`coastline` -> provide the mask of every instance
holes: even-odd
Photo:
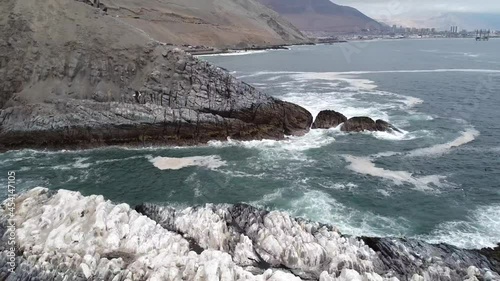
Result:
[[[222,48],[210,47],[206,47],[202,49],[182,49],[186,52],[196,57],[201,56],[211,55],[228,54],[249,53],[257,51],[280,50],[289,50],[290,47],[296,46],[313,45],[317,45],[317,43],[311,42],[307,42],[305,43],[301,43],[278,45],[267,45],[248,47],[242,48],[234,47]]]
[[[344,40],[340,40],[336,39],[331,42],[321,42],[317,40],[314,42],[310,42],[295,44],[274,45],[268,46],[265,45],[246,48],[238,48],[234,47],[227,48],[205,47],[201,49],[182,49],[195,57],[200,57],[214,55],[241,55],[250,54],[274,50],[288,50],[292,47],[297,46],[331,45],[356,43],[373,42],[400,41],[432,40],[473,40],[474,38],[443,37],[415,37],[393,38],[384,38],[379,38],[354,39]],[[490,40],[500,39],[500,37],[490,37]]]

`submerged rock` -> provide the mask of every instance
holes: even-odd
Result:
[[[348,119],[341,113],[331,110],[324,110],[319,113],[316,118],[312,126],[312,129],[325,129],[334,128],[343,123]]]
[[[423,242],[399,239],[359,238],[346,237],[330,226],[291,217],[283,212],[261,210],[245,204],[227,205],[208,205],[178,209],[150,204],[144,204],[132,209],[126,204],[114,204],[100,196],[83,196],[77,192],[62,190],[52,192],[44,188],[35,188],[15,198],[17,209],[13,218],[16,222],[16,264],[15,273],[11,273],[7,264],[9,231],[6,227],[9,216],[6,203],[0,210],[0,277],[9,280],[196,280],[203,277],[207,280],[344,280],[476,280],[498,280],[497,267],[491,260],[492,254],[483,255],[480,251],[458,249],[447,245],[430,245]]]
[[[354,117],[347,120],[341,127],[341,131],[348,132],[376,131],[397,132],[401,133],[401,131],[391,124],[383,120],[379,119],[375,121],[368,117]]]

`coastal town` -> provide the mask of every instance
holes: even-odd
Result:
[[[383,29],[363,29],[358,32],[346,34],[330,34],[323,32],[320,33],[316,32],[307,34],[308,36],[317,38],[316,43],[336,43],[357,40],[391,39],[410,39],[433,38],[466,38],[475,39],[478,41],[485,41],[491,38],[500,38],[500,30],[482,29],[469,30],[461,29],[457,26],[452,26],[447,30],[440,30],[436,28],[426,28],[406,27],[393,25],[392,27],[387,27]]]

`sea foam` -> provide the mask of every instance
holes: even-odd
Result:
[[[307,190],[301,197],[291,200],[286,210],[293,216],[302,217],[312,220],[333,225],[337,227],[342,233],[350,235],[359,236],[367,235],[368,236],[398,236],[403,235],[408,232],[408,221],[400,217],[387,217],[365,211],[361,211],[346,206],[328,194],[317,190]]]
[[[236,56],[249,55],[266,53],[270,50],[251,50],[249,51],[234,51],[226,53],[207,54],[201,55],[193,55],[196,57],[201,57],[199,58],[207,57],[211,57],[230,56]]]
[[[480,134],[480,132],[473,128],[463,131],[459,137],[447,143],[435,145],[430,147],[417,149],[410,152],[406,155],[413,157],[424,156],[432,156],[441,155],[447,153],[452,149],[474,141]]]
[[[434,189],[433,186],[438,187],[443,187],[445,176],[433,175],[420,177],[416,177],[411,173],[407,171],[393,171],[378,167],[373,163],[371,158],[367,157],[358,157],[349,155],[345,155],[344,158],[349,164],[347,168],[357,173],[368,175],[392,181],[395,185],[410,184],[414,186],[419,190],[430,190]]]
[[[217,155],[211,155],[209,156],[198,156],[177,158],[175,157],[155,157],[150,159],[150,162],[156,167],[161,170],[177,170],[188,167],[195,166],[204,167],[210,169],[215,169],[226,165],[228,164]]]
[[[470,214],[467,220],[463,221],[453,221],[442,223],[429,235],[417,237],[431,243],[447,243],[461,248],[474,249],[489,247],[493,248],[496,247],[500,236],[500,205],[483,206],[478,208]]]

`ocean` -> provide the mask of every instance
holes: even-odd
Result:
[[[299,104],[315,115],[325,109],[333,109],[349,117],[362,116],[386,120],[398,127],[403,133],[343,133],[337,128],[310,131],[307,135],[279,141],[216,141],[197,147],[108,148],[80,151],[40,151],[30,150],[12,151],[0,154],[0,172],[5,175],[10,171],[16,171],[16,193],[39,186],[55,189],[77,190],[85,195],[100,194],[117,203],[125,202],[133,206],[145,202],[181,207],[211,203],[246,203],[262,208],[285,211],[294,216],[333,225],[346,235],[412,237],[434,243],[443,242],[469,249],[495,246],[500,240],[500,54],[500,39],[478,42],[471,39],[409,40],[355,42],[331,45],[295,46],[288,50],[281,50],[199,57],[228,70],[234,75],[275,97]],[[8,182],[6,176],[0,180],[3,187]],[[0,200],[8,195],[2,191]]]

